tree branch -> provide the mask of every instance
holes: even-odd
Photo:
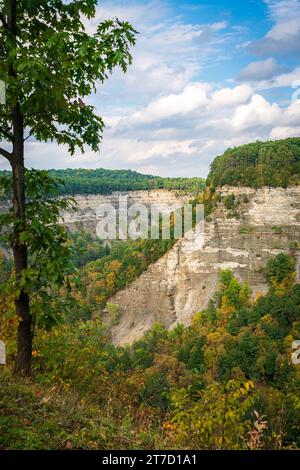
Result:
[[[5,30],[7,31],[8,35],[12,37],[16,42],[16,44],[20,44],[16,37],[16,33],[14,34],[12,30],[10,28],[8,23],[5,18],[5,17],[1,11],[0,12],[0,20],[2,23]]]
[[[2,23],[6,30],[7,29],[9,31],[10,31],[7,23],[3,14],[2,13],[1,11],[0,14],[0,19]]]
[[[33,131],[29,133],[27,137],[23,139],[24,142],[30,138],[32,136],[33,132]]]
[[[2,148],[0,148],[0,155],[1,155],[6,158],[10,163],[12,159],[12,153],[9,152]]]
[[[11,142],[12,142],[13,138],[13,136],[8,132],[2,128],[0,126],[0,136],[1,134],[5,137]]]

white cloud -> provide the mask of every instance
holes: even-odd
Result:
[[[249,104],[238,106],[235,112],[232,120],[232,124],[234,128],[241,131],[248,128],[260,126],[269,126],[274,124],[280,120],[282,112],[279,106],[275,103],[271,104],[267,101],[260,95],[253,95]]]
[[[274,22],[274,26],[270,29],[263,39],[253,42],[251,47],[255,54],[262,56],[278,55],[286,57],[287,55],[296,56],[300,51],[300,0],[265,0],[265,2],[268,6],[270,19]]]
[[[291,137],[299,137],[300,133],[300,126],[298,127],[274,127],[270,133],[270,139],[278,140],[279,139],[283,139]]]
[[[247,65],[239,74],[236,80],[243,82],[255,82],[270,79],[284,71],[286,71],[286,66],[280,66],[275,59],[271,58],[265,59],[267,60],[253,62]]]
[[[102,91],[103,101],[99,101],[99,108],[111,127],[106,129],[100,157],[91,155],[88,166],[129,167],[146,172],[165,175],[206,175],[211,158],[221,153],[229,146],[239,145],[259,139],[277,138],[295,133],[300,124],[298,120],[298,106],[292,105],[282,110],[277,103],[263,97],[260,90],[289,87],[300,78],[300,68],[289,71],[276,60],[277,52],[286,48],[292,54],[289,41],[296,38],[299,32],[297,24],[299,0],[268,1],[270,19],[274,25],[260,43],[250,43],[257,53],[265,55],[266,59],[251,63],[241,71],[238,77],[241,82],[239,86],[225,87],[217,83],[206,83],[200,78],[203,70],[225,59],[231,52],[228,46],[236,34],[243,34],[243,25],[230,25],[224,21],[207,24],[186,23],[179,17],[175,17],[167,3],[158,0],[147,2],[102,2],[97,10],[102,17],[115,16],[129,20],[140,32],[136,46],[133,50],[133,64],[125,76],[116,72]],[[275,47],[279,48],[274,53],[267,50]]]
[[[254,84],[256,90],[263,90],[281,88],[291,88],[296,82],[300,82],[300,67],[296,67],[295,69],[290,72],[281,74],[269,80],[266,80],[260,81]]]
[[[197,82],[185,87],[181,93],[168,95],[155,100],[137,112],[127,109],[127,113],[121,118],[112,116],[109,121],[112,127],[106,129],[100,154],[88,151],[82,155],[78,154],[74,157],[68,156],[66,147],[57,147],[53,144],[41,144],[29,141],[27,162],[29,166],[44,167],[50,153],[52,158],[48,160],[48,167],[124,168],[141,169],[145,173],[180,176],[185,175],[192,176],[196,174],[205,176],[212,158],[221,153],[228,147],[239,145],[260,139],[267,140],[299,135],[300,119],[300,102],[291,103],[286,109],[282,109],[275,103],[271,103],[253,91],[251,87],[244,85],[231,88],[216,89],[205,83]]]
[[[209,106],[213,109],[215,108],[234,107],[240,104],[247,102],[253,93],[253,91],[251,87],[247,85],[241,85],[234,88],[224,88],[220,90],[215,91],[212,95],[211,101]]]
[[[152,102],[132,115],[129,115],[106,135],[103,149],[104,153],[112,158],[121,153],[123,158],[136,168],[159,168],[162,174],[186,174],[191,176],[195,174],[195,166],[203,176],[207,173],[210,160],[229,146],[239,145],[260,139],[279,138],[283,135],[297,135],[297,129],[300,124],[300,102],[293,103],[285,109],[281,109],[276,103],[271,103],[262,96],[254,92],[252,88],[246,85],[231,88],[215,89],[207,84],[198,82],[184,88],[179,95],[168,95]]]
[[[104,18],[116,16],[131,22],[139,32],[136,45],[132,50],[133,58],[133,63],[125,76],[120,72],[114,72],[113,76],[105,85],[104,90],[116,99],[132,100],[145,104],[147,100],[170,93],[178,93],[198,75],[208,63],[216,63],[222,61],[220,34],[222,34],[222,42],[227,36],[226,29],[229,25],[225,21],[202,24],[184,22],[181,18],[174,15],[166,2],[157,0],[145,2],[133,1],[126,2],[119,0],[115,2],[107,1],[101,2],[97,9],[97,18],[94,24]]]
[[[284,114],[284,121],[286,125],[292,126],[296,125],[300,125],[300,100],[299,100],[292,103],[291,104],[287,109]]]
[[[165,97],[162,97],[151,103],[144,109],[133,114],[133,116],[127,121],[131,124],[138,124],[155,122],[178,114],[183,115],[191,112],[208,103],[207,96],[208,85],[200,83],[192,83],[184,88],[181,94],[172,94]]]

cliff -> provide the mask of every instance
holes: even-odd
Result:
[[[151,326],[154,322],[160,322],[169,329],[178,323],[189,324],[194,314],[206,307],[218,284],[220,271],[227,268],[231,269],[238,278],[249,283],[255,296],[259,292],[266,292],[267,286],[263,271],[268,259],[281,252],[289,252],[296,258],[297,278],[300,279],[300,187],[254,189],[250,188],[224,187],[218,191],[221,200],[214,212],[205,222],[204,245],[198,237],[193,241],[183,239],[177,242],[173,248],[126,289],[117,293],[109,302],[119,306],[119,323],[111,331],[112,339],[115,344],[123,344],[130,343],[140,338]],[[230,209],[225,208],[224,198],[231,194],[235,194],[235,207]]]
[[[127,196],[128,207],[134,204],[143,204],[148,208],[154,203],[163,213],[167,207],[164,206],[181,206],[184,202],[188,202],[192,197],[192,193],[179,191],[158,189],[159,190],[143,190],[123,192],[114,192],[110,195],[76,195],[74,198],[77,204],[77,208],[76,212],[71,211],[67,211],[62,214],[65,223],[71,230],[76,228],[76,224],[81,223],[86,230],[95,233],[97,220],[96,212],[98,207],[102,204],[112,204],[114,208],[118,211],[119,199],[121,197]]]

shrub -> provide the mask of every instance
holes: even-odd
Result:
[[[227,209],[232,209],[235,205],[235,199],[236,199],[234,194],[231,194],[227,196],[224,199],[224,204]]]

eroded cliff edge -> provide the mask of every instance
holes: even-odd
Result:
[[[111,331],[113,342],[119,345],[133,342],[141,337],[156,321],[170,328],[179,323],[189,324],[194,314],[206,307],[218,284],[221,269],[230,268],[241,281],[248,281],[253,291],[253,295],[267,290],[263,270],[269,258],[281,252],[289,252],[296,258],[297,278],[300,279],[300,186],[285,188],[264,188],[258,189],[230,187],[224,187],[218,191],[222,199],[212,215],[205,221],[204,245],[198,237],[191,241],[185,239],[179,240],[168,253],[155,263],[131,285],[111,298],[110,302],[119,305],[119,323]],[[236,207],[228,210],[224,204],[224,198],[230,194],[235,194]]]

